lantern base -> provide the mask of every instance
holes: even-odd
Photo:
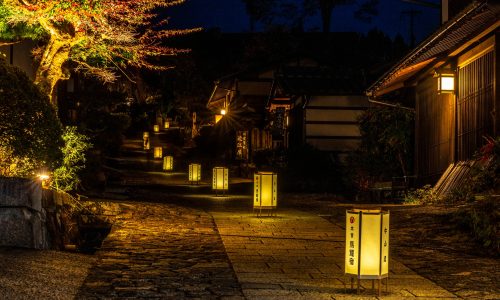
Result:
[[[275,206],[260,206],[256,207],[254,206],[253,210],[254,214],[258,217],[262,215],[262,210],[267,210],[268,213],[267,216],[277,216],[277,210]]]
[[[381,286],[383,283],[383,279],[385,279],[386,294],[388,291],[388,274],[380,275],[381,276],[375,275],[360,275],[350,274],[346,274],[344,275],[350,278],[351,290],[354,289],[354,280],[356,277],[357,281],[357,294],[360,294],[360,281],[363,280],[372,280],[372,292],[375,288],[375,281],[379,282],[378,283],[378,296],[381,296]],[[344,284],[345,292],[347,292],[347,285],[345,280],[344,279]]]

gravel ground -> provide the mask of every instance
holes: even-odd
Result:
[[[95,257],[82,254],[54,251],[43,251],[14,248],[0,247],[0,299],[73,299],[87,276],[91,267],[95,261]]]

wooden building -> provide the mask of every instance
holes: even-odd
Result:
[[[367,90],[367,95],[372,99],[384,102],[397,102],[413,106],[416,114],[415,133],[415,171],[420,183],[438,183],[449,188],[460,183],[460,178],[475,153],[485,142],[484,136],[498,136],[500,131],[500,119],[499,78],[500,74],[499,61],[500,56],[499,45],[500,3],[492,1],[474,1],[461,11],[452,16],[434,33],[393,67]],[[451,84],[450,89],[446,91],[446,84],[440,84],[441,77],[448,77],[447,82]],[[444,11],[451,12],[457,11],[452,7]]]
[[[284,124],[276,128],[281,130],[283,143],[286,148],[300,147],[308,144],[320,150],[335,153],[342,156],[358,148],[360,141],[360,133],[357,118],[369,105],[368,99],[363,93],[363,80],[359,74],[347,74],[341,71],[336,71],[309,60],[294,64],[283,65],[275,74],[268,106],[269,111],[275,114],[281,114],[285,115],[279,118]],[[279,140],[279,134],[273,133],[273,140]]]

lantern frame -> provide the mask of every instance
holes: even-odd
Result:
[[[173,171],[173,156],[164,156],[163,159],[163,170],[166,171]]]
[[[201,178],[201,166],[200,164],[192,163],[193,164],[189,164],[189,166],[188,179],[191,184],[195,183],[197,184],[200,182]]]
[[[257,210],[257,216],[261,215],[262,210],[268,210],[271,217],[276,210],[278,202],[277,193],[277,173],[271,172],[255,172],[254,175],[254,186],[253,209],[255,213]]]
[[[352,209],[346,211],[346,231],[345,254],[345,275],[351,277],[351,290],[353,287],[353,279],[357,277],[357,290],[359,295],[360,280],[365,279],[374,280],[378,280],[378,294],[380,295],[381,280],[386,279],[386,292],[388,288],[389,262],[389,220],[390,214],[388,210],[376,209]],[[374,288],[374,283],[372,280],[372,288]]]
[[[163,148],[161,147],[154,147],[153,152],[154,150],[154,159],[159,159],[163,158],[163,150],[162,152]]]
[[[448,70],[446,71],[440,72],[436,72],[434,76],[435,77],[437,78],[437,90],[438,94],[455,93],[456,86],[455,83],[456,81],[454,72]]]
[[[228,175],[229,173],[228,168],[224,167],[214,167],[213,169],[212,188],[215,192],[217,197],[218,196],[218,192],[222,191],[222,196],[228,189]]]

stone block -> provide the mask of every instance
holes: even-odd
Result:
[[[23,207],[16,207],[8,208],[2,207],[0,210],[0,246],[6,246],[21,247],[39,249],[48,249],[49,245],[47,237],[47,233],[45,225],[45,215],[43,212],[39,212]]]
[[[3,207],[26,207],[40,212],[42,209],[42,189],[40,183],[32,180],[21,178],[0,178],[0,209]]]

